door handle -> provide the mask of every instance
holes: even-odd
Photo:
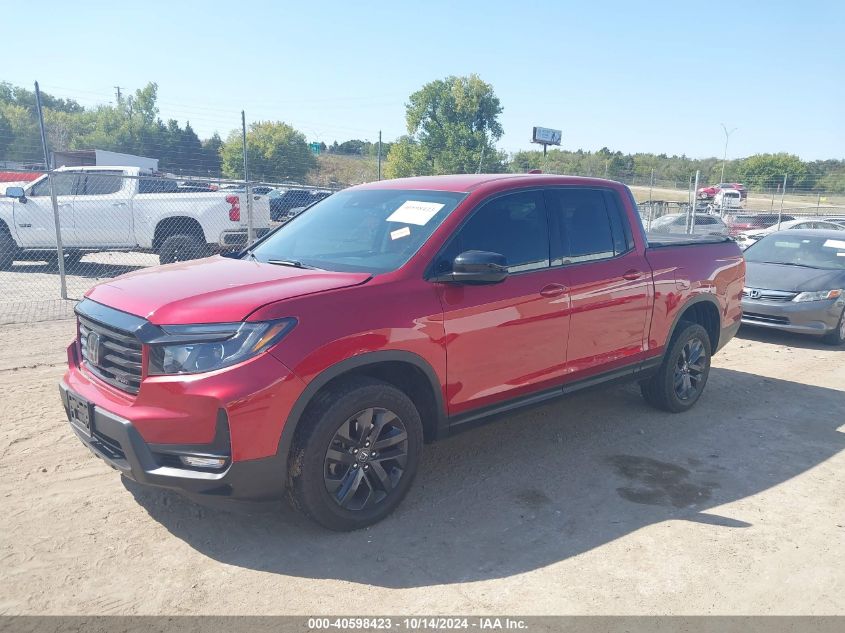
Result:
[[[554,284],[549,284],[541,289],[540,294],[541,296],[549,298],[560,296],[568,291],[568,288],[564,285],[553,283]]]
[[[627,271],[622,275],[623,279],[630,280],[635,280],[639,279],[642,275],[641,271],[634,269],[632,269]]]
[[[123,202],[117,202],[112,204],[113,207],[125,207],[127,203]]]

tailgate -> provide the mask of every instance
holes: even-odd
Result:
[[[271,219],[270,212],[269,197],[266,195],[252,195],[252,225],[254,229],[264,229],[269,228]],[[241,220],[240,225],[244,228],[248,228],[248,211],[246,197],[247,193],[238,193],[241,203]]]

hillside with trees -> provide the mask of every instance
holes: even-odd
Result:
[[[545,172],[605,177],[630,183],[687,189],[691,174],[700,169],[703,184],[720,181],[723,161],[715,157],[704,158],[648,153],[624,153],[604,147],[598,151],[551,149],[545,158],[539,149],[506,154],[495,148],[504,131],[499,119],[504,108],[491,85],[474,75],[433,80],[409,96],[405,113],[406,135],[382,145],[383,177],[436,174],[541,170]],[[151,83],[109,104],[85,107],[75,101],[41,93],[48,139],[51,150],[100,149],[158,158],[161,171],[194,176],[242,178],[241,130],[226,131],[225,140],[216,133],[201,140],[188,121],[183,124],[174,119],[163,120],[159,113],[157,84]],[[355,139],[319,144],[320,155],[315,157],[304,134],[280,120],[251,123],[247,136],[251,177],[269,181],[292,180],[339,186],[374,180],[377,176],[377,142]],[[757,192],[775,189],[788,173],[788,190],[825,193],[845,193],[845,159],[804,161],[794,154],[760,154],[731,160],[724,167],[724,180],[742,182]],[[43,159],[33,91],[0,81],[0,164],[40,164]]]

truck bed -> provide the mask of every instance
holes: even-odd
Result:
[[[659,248],[681,246],[724,243],[732,241],[730,237],[717,235],[697,235],[658,233],[646,233],[648,248]]]

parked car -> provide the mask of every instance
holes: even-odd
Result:
[[[216,185],[194,181],[187,181],[178,185],[178,192],[195,193],[206,193],[219,191]]]
[[[686,214],[668,214],[653,220],[650,230],[653,233],[664,233],[683,234],[687,232],[687,225],[689,220]],[[718,215],[696,213],[694,227],[692,233],[698,235],[728,235],[728,227]]]
[[[845,341],[845,236],[837,230],[806,230],[794,229],[777,232],[764,237],[746,251],[747,279],[742,301],[744,324],[818,336],[831,345],[842,345]]]
[[[161,264],[194,259],[225,248],[243,247],[247,241],[247,218],[240,208],[246,201],[244,195],[225,192],[188,192],[181,188],[162,191],[161,179],[142,175],[138,167],[72,167],[55,170],[54,186],[60,212],[62,240],[67,264],[75,263],[86,252],[105,250],[146,250],[158,254]],[[0,199],[0,269],[8,268],[17,258],[55,257],[56,243],[54,215],[47,176],[43,176],[25,187],[7,188],[5,198]],[[253,205],[253,226],[257,235],[269,231],[269,205],[264,198],[256,198]]]
[[[779,224],[775,224],[765,229],[743,232],[735,238],[740,247],[744,250],[765,236],[778,231],[793,229],[814,229],[837,230],[845,230],[845,226],[837,224],[833,222],[811,218],[799,218],[794,220],[784,221]]]
[[[823,219],[823,220],[837,224],[843,226],[845,226],[845,218],[841,217],[826,217],[821,219]]]
[[[719,184],[702,187],[697,190],[697,198],[703,200],[712,200],[720,191],[727,190],[736,190],[740,192],[741,198],[743,201],[747,199],[747,190],[744,185],[737,183],[719,183]]]
[[[734,213],[725,215],[724,220],[728,227],[730,235],[735,236],[750,230],[763,229],[769,227],[778,222],[780,216],[776,213]],[[783,221],[790,221],[796,219],[793,215],[783,214],[780,219]]]
[[[296,207],[288,210],[284,212],[281,216],[279,220],[280,222],[285,223],[289,221],[298,215],[308,207],[302,206],[304,207]]]
[[[720,189],[712,199],[711,208],[717,212],[721,212],[726,209],[738,209],[742,207],[742,199],[740,191],[733,189]]]
[[[305,208],[331,195],[332,192],[327,190],[315,190],[296,188],[290,188],[280,196],[270,199],[271,219],[276,222],[281,222],[286,220],[286,212],[296,208]]]
[[[657,408],[678,413],[693,407],[707,383],[711,356],[731,339],[740,324],[745,261],[733,240],[712,236],[645,236],[632,194],[624,185],[606,180],[545,175],[499,174],[393,179],[350,188],[321,201],[241,254],[135,272],[94,287],[77,307],[79,337],[68,348],[69,366],[61,382],[61,394],[74,434],[99,457],[138,483],[222,497],[275,498],[287,493],[299,509],[323,526],[340,531],[365,527],[387,516],[404,498],[418,469],[423,445],[489,418],[612,380],[639,380],[644,398]]]

